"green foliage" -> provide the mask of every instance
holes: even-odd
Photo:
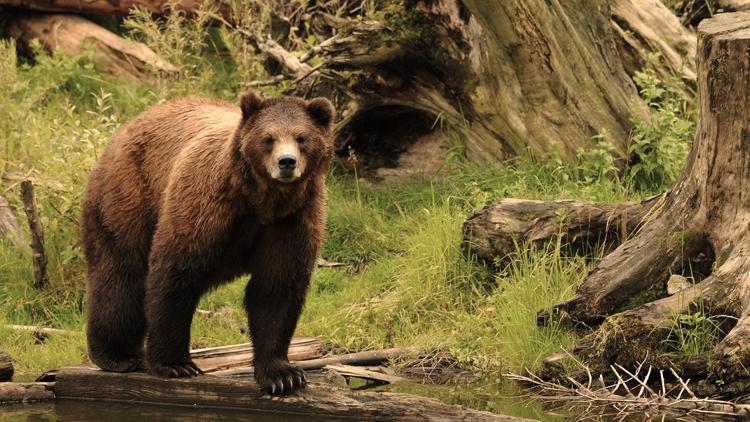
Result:
[[[580,176],[585,184],[589,184],[593,181],[608,179],[613,179],[617,177],[618,171],[613,157],[614,153],[614,148],[607,137],[608,131],[605,130],[591,138],[594,144],[591,149],[579,149],[577,156],[579,162],[578,169]]]
[[[725,335],[722,329],[723,322],[730,316],[722,315],[712,315],[702,299],[698,299],[688,313],[674,314],[671,321],[671,327],[668,336],[662,343],[662,347],[684,356],[694,356],[703,355],[711,351]]]
[[[636,73],[634,79],[648,107],[648,115],[644,118],[634,117],[632,121],[633,125],[628,151],[630,161],[625,170],[624,179],[630,188],[643,193],[659,193],[670,187],[674,183],[682,168],[695,132],[695,112],[693,103],[686,98],[684,84],[677,78],[661,82],[653,70],[646,69]]]

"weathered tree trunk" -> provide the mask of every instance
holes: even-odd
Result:
[[[680,365],[680,360],[663,352],[662,341],[667,337],[675,315],[692,310],[697,303],[712,314],[733,316],[723,327],[727,335],[715,346],[706,360],[709,378],[725,381],[748,377],[750,363],[750,196],[745,193],[750,177],[750,13],[718,14],[698,26],[698,84],[701,102],[699,123],[692,149],[683,172],[673,188],[658,199],[637,234],[604,258],[582,283],[573,299],[555,306],[553,312],[584,324],[604,323],[600,329],[583,339],[576,351],[606,367],[613,360],[626,364],[647,360],[660,366]],[[692,260],[704,261],[694,285],[671,296],[622,311],[630,299],[646,290],[661,291],[671,273],[689,272]],[[542,311],[539,322],[547,322],[552,315]]]
[[[154,71],[171,73],[178,70],[175,66],[162,58],[144,44],[125,39],[86,19],[75,15],[55,14],[51,15],[17,15],[12,20],[9,30],[10,34],[26,46],[36,38],[48,51],[59,49],[70,56],[84,53],[86,46],[90,45],[94,52],[93,63],[101,70],[111,74],[135,78],[141,78]]]
[[[11,358],[5,352],[0,352],[0,382],[11,381],[14,373],[14,370]]]

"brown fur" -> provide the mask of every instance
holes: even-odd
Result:
[[[90,358],[105,371],[134,371],[142,360],[144,336],[147,344],[145,356],[150,371],[160,376],[188,376],[200,373],[189,357],[190,324],[197,302],[206,290],[244,274],[253,274],[246,288],[245,303],[255,350],[256,379],[263,388],[291,390],[304,384],[302,372],[288,364],[287,349],[298,318],[324,233],[325,192],[324,177],[332,159],[331,130],[334,110],[326,99],[304,100],[286,97],[265,100],[249,92],[241,100],[241,109],[218,101],[190,98],[155,105],[122,128],[110,141],[89,180],[83,208],[81,235],[87,262],[88,298],[87,309]],[[304,170],[296,180],[286,183],[274,179],[268,170],[273,166],[269,136],[275,143],[293,142]]]

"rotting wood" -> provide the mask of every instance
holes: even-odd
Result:
[[[83,54],[89,45],[93,51],[92,59],[96,67],[107,73],[136,79],[145,77],[154,72],[173,73],[179,71],[176,67],[161,57],[145,44],[123,38],[100,26],[80,16],[64,14],[53,14],[51,15],[16,15],[11,21],[9,33],[27,47],[36,38],[47,51],[59,50],[70,56]]]
[[[31,332],[35,335],[39,335],[44,336],[51,334],[62,335],[66,335],[71,333],[70,331],[66,330],[48,327],[9,324],[7,325],[3,325],[4,328],[12,330],[21,331],[26,331]]]
[[[54,390],[54,383],[39,382],[27,383],[18,383],[6,382],[0,384],[0,404],[31,403],[52,400],[55,398]]]
[[[670,332],[674,315],[696,312],[694,305],[699,303],[705,317],[722,324],[724,337],[705,356],[702,375],[709,380],[722,380],[716,387],[720,391],[736,380],[747,380],[750,363],[750,247],[750,199],[745,188],[750,182],[750,119],[750,56],[750,13],[738,12],[719,15],[701,22],[698,28],[698,85],[700,101],[700,114],[695,138],[685,166],[677,182],[653,207],[649,217],[636,234],[605,257],[581,283],[573,298],[539,314],[539,322],[544,323],[559,317],[590,326],[602,323],[600,327],[582,339],[573,350],[595,370],[606,370],[615,360],[621,365],[648,364],[663,368],[668,366],[683,370],[679,357],[664,353],[663,345]],[[702,257],[711,257],[705,264],[709,270],[690,287],[669,296],[640,305],[632,299],[646,291],[658,291],[664,288],[671,274],[693,271],[691,261]]]
[[[4,382],[11,381],[14,373],[14,369],[13,365],[12,360],[9,355],[3,352],[0,352],[0,382]]]
[[[55,391],[56,397],[63,400],[78,399],[171,405],[240,409],[352,420],[417,421],[520,421],[521,419],[468,409],[462,406],[448,405],[433,399],[404,394],[377,392],[356,392],[315,383],[309,383],[307,388],[288,396],[274,397],[262,393],[252,379],[236,379],[208,375],[191,378],[171,379],[158,378],[144,373],[130,373],[124,374],[101,371],[93,368],[72,367],[62,369],[56,373]]]
[[[304,370],[315,370],[320,369],[328,365],[357,365],[361,366],[372,365],[379,365],[391,359],[397,359],[406,356],[414,355],[420,352],[418,348],[391,348],[388,349],[360,352],[326,357],[292,362],[297,366]],[[217,372],[217,375],[228,376],[242,376],[253,373],[253,367],[243,367],[225,371]]]
[[[365,368],[351,365],[326,365],[322,370],[332,370],[347,378],[351,377],[358,378],[381,383],[389,383],[391,384],[405,381],[406,379],[401,377],[389,374],[369,368]]]
[[[21,245],[25,242],[23,233],[21,227],[8,202],[1,194],[0,197],[0,237],[3,237],[9,240],[14,244]]]
[[[553,240],[557,235],[562,234],[564,243],[573,245],[598,243],[606,248],[616,247],[642,225],[654,204],[658,201],[658,196],[639,203],[610,204],[571,200],[549,201],[542,201],[506,198],[489,205],[469,218],[463,225],[463,237],[464,245],[471,253],[488,262],[504,258],[516,252],[518,247],[525,245],[541,247]]]
[[[191,355],[192,359],[200,369],[207,373],[248,366],[252,363],[253,357],[253,348],[250,342],[241,344],[200,349],[192,350]],[[294,338],[290,344],[288,354],[289,360],[299,360],[301,361],[318,358],[322,355],[322,346],[319,340],[314,338]]]
[[[44,239],[41,218],[34,195],[34,190],[33,183],[29,180],[25,180],[20,183],[21,191],[21,198],[27,218],[32,238],[31,244],[32,252],[33,276],[33,286],[38,289],[42,289],[48,284],[47,259],[44,247]]]

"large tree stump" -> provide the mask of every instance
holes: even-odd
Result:
[[[634,236],[604,258],[581,284],[574,298],[554,307],[553,314],[566,315],[573,321],[589,325],[605,322],[577,346],[577,352],[606,365],[614,360],[624,364],[647,360],[655,364],[680,366],[680,362],[662,353],[660,344],[669,332],[674,316],[689,310],[698,302],[710,313],[734,316],[736,323],[725,326],[726,336],[715,346],[706,359],[709,378],[725,382],[750,376],[750,293],[750,196],[744,192],[750,180],[750,42],[750,13],[718,14],[698,26],[698,85],[701,102],[698,129],[686,166],[676,184],[652,208],[652,216]],[[700,256],[714,258],[713,265],[704,266],[708,273],[698,276],[694,285],[671,296],[622,311],[632,297],[643,291],[664,286],[670,274],[686,271],[686,264]],[[554,316],[542,311],[539,322],[545,322]]]

